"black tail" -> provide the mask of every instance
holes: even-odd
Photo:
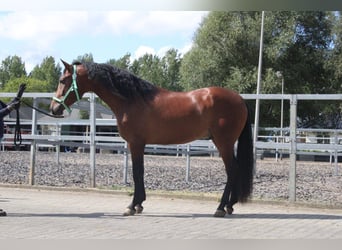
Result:
[[[248,198],[252,192],[253,186],[253,169],[254,161],[252,133],[250,118],[249,109],[248,114],[246,122],[243,130],[238,140],[237,157],[238,167],[237,182],[236,184],[238,201],[242,202],[246,202]]]

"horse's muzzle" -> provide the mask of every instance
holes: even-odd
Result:
[[[63,105],[59,104],[55,102],[52,102],[50,106],[50,111],[51,111],[53,115],[62,115],[63,113],[64,108]]]

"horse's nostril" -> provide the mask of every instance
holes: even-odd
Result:
[[[54,104],[56,105],[52,105],[50,108],[50,112],[51,111],[53,115],[61,115],[63,112],[63,105],[58,104]]]

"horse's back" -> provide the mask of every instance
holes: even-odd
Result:
[[[243,105],[244,103],[243,98],[235,91],[230,89],[219,87],[208,87],[210,88],[206,88],[210,91],[211,96],[218,102],[221,101],[227,103],[228,103],[231,105]]]
[[[245,116],[246,110],[246,106],[242,97],[236,92],[227,88],[217,87],[209,87],[205,88],[201,88],[186,92],[170,92],[168,91],[160,93],[159,100],[154,104],[163,116],[168,115],[170,119],[177,116],[183,119],[187,116],[192,120],[195,121],[196,117],[204,122],[208,122],[213,119],[217,119],[217,117],[235,116]]]

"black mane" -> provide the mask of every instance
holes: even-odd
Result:
[[[149,82],[140,78],[129,72],[118,68],[109,64],[103,64],[88,62],[82,62],[84,63],[76,62],[72,63],[75,64],[81,64],[85,66],[88,71],[88,75],[89,79],[95,80],[97,82],[104,85],[108,90],[115,94],[118,94],[122,96],[127,99],[135,99],[141,96],[145,101],[153,97],[157,91],[157,87]]]

